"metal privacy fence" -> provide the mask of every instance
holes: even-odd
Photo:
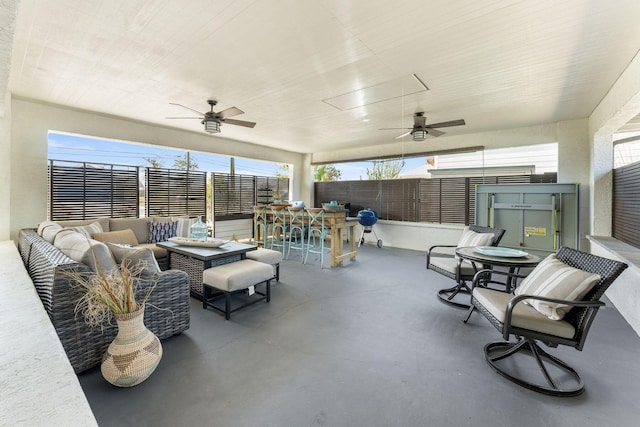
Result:
[[[423,179],[404,179],[359,181],[315,182],[315,206],[318,207],[325,202],[336,200],[342,203],[350,203],[350,215],[355,216],[360,209],[373,209],[377,211],[380,219],[413,222],[450,223],[470,224],[474,222],[475,214],[475,185],[481,184],[530,183],[556,183],[557,173],[535,175],[519,175],[484,177],[466,177]]]
[[[207,173],[200,171],[192,171],[169,169],[146,168],[145,203],[147,216],[201,216],[206,219],[207,206],[206,199],[206,187]]]
[[[138,178],[139,174],[139,168],[134,166],[76,162],[69,162],[49,160],[49,191],[48,196],[49,218],[53,220],[79,220],[88,218],[109,217],[118,218],[139,216]]]
[[[49,160],[49,218],[53,220],[79,220],[103,217],[140,217],[140,204],[144,206],[145,216],[201,216],[205,219],[210,219],[209,212],[213,212],[214,221],[220,221],[247,218],[252,216],[252,205],[271,203],[278,194],[282,200],[288,200],[289,182],[288,178],[204,172],[110,164]]]
[[[640,248],[640,162],[636,162],[613,170],[613,178],[612,235],[616,238],[636,247]]]

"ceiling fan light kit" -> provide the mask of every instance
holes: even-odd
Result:
[[[424,112],[416,112],[413,118],[414,120],[414,124],[412,128],[384,128],[379,130],[385,130],[404,129],[409,131],[395,138],[396,139],[402,138],[410,134],[413,141],[424,141],[428,135],[436,137],[446,134],[445,133],[436,129],[442,127],[460,126],[466,124],[464,120],[462,119],[431,124],[426,125],[426,117],[424,116]]]
[[[413,132],[413,141],[423,141],[425,140],[428,133],[426,130],[417,130]]]
[[[216,121],[212,120],[203,120],[202,123],[204,124],[204,128],[207,133],[219,133],[220,131],[220,123]]]
[[[203,124],[205,132],[213,134],[222,132],[220,128],[222,123],[252,128],[257,124],[253,122],[231,119],[228,118],[245,113],[236,107],[231,107],[219,112],[214,112],[213,109],[217,102],[216,100],[206,100],[210,107],[210,111],[203,113],[180,104],[174,103],[169,104],[182,107],[201,115],[201,117],[166,117],[169,119],[201,119],[201,124]]]

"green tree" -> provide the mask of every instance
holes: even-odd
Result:
[[[184,156],[174,160],[173,168],[180,170],[198,170],[199,166],[197,162],[193,158],[188,151]]]
[[[373,180],[396,179],[401,171],[405,164],[404,160],[389,161],[385,160],[380,160],[376,161],[372,161],[373,165],[371,169],[367,168],[367,175],[369,180]]]
[[[289,178],[289,166],[286,164],[280,164],[277,171],[275,172],[275,176],[279,178]]]
[[[314,166],[314,181],[319,182],[338,181],[341,177],[341,171],[337,169],[334,165],[328,164],[324,165]]]
[[[148,162],[150,167],[155,168],[162,168],[164,167],[161,161],[157,159],[148,157],[144,157],[143,159],[147,162]]]

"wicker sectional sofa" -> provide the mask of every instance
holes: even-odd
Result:
[[[77,374],[100,364],[104,352],[117,333],[116,324],[106,326],[103,330],[89,328],[80,314],[76,315],[73,309],[84,291],[74,284],[66,273],[70,271],[90,272],[90,267],[71,258],[32,229],[24,229],[19,232],[18,246],[23,261],[69,359]],[[186,273],[178,270],[166,270],[145,279],[138,291],[142,293],[157,279],[157,284],[147,302],[145,313],[145,325],[161,339],[176,335],[189,328],[190,322],[190,297],[188,277]]]

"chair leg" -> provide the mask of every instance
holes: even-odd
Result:
[[[523,339],[516,342],[510,342],[500,341],[487,344],[484,348],[485,359],[489,365],[501,375],[511,381],[525,388],[544,394],[554,396],[576,396],[584,392],[584,384],[578,373],[566,363],[546,352],[532,339]],[[519,375],[527,370],[518,370],[512,369],[512,373],[498,365],[498,361],[512,357],[521,352],[535,360],[537,366],[547,384],[533,383]],[[554,379],[548,368],[551,364],[563,372]],[[574,384],[570,386],[560,386],[559,379]],[[513,363],[508,365],[512,367]]]
[[[466,324],[470,318],[472,314],[475,310],[477,308],[473,305],[470,305],[469,309],[465,318],[463,321]]]
[[[454,297],[460,293],[466,294],[470,293],[465,283],[460,281],[456,286],[438,291],[438,298],[443,302],[456,307],[461,308],[468,309],[470,306],[470,304],[461,303],[454,300]]]

